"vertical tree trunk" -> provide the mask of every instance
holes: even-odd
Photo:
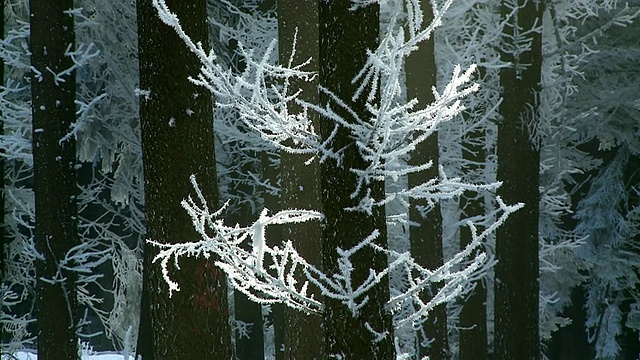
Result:
[[[73,66],[73,61],[66,53],[75,47],[74,18],[65,12],[73,8],[73,0],[50,1],[46,0],[31,0],[30,5],[30,19],[31,33],[30,40],[31,62],[33,71],[31,84],[32,89],[33,144],[35,211],[36,218],[35,235],[36,248],[42,256],[36,263],[37,286],[36,293],[38,328],[38,359],[77,359],[78,338],[76,333],[78,321],[78,308],[75,285],[76,274],[63,268],[62,265],[73,266],[74,262],[63,264],[64,259],[70,249],[78,244],[77,217],[76,145],[74,136],[67,136],[75,119],[75,71],[62,74]],[[61,74],[57,79],[55,74]]]
[[[356,10],[350,10],[351,1],[320,1],[319,13],[320,33],[320,67],[319,72],[320,84],[350,103],[352,110],[362,118],[366,118],[365,101],[362,97],[355,101],[349,101],[357,88],[351,81],[366,62],[366,49],[377,49],[379,30],[379,8],[378,4],[363,6]],[[358,200],[350,197],[357,179],[350,169],[363,168],[367,165],[358,152],[354,142],[346,129],[340,128],[333,142],[334,149],[343,149],[343,163],[339,166],[333,161],[327,161],[321,165],[323,206],[325,217],[325,234],[322,253],[324,271],[330,274],[338,272],[336,248],[349,249],[371,234],[377,228],[380,232],[377,243],[386,247],[386,228],[384,208],[376,208],[371,216],[360,212],[346,211],[347,207],[355,206]],[[384,305],[389,299],[388,279],[384,278],[368,295],[369,299],[357,317],[353,316],[340,301],[326,297],[324,317],[326,350],[329,356],[365,359],[394,359],[393,332],[390,314],[385,311]],[[359,282],[367,278],[367,268],[381,269],[386,267],[387,261],[385,256],[366,247],[352,257],[355,281]],[[381,199],[384,195],[384,182],[374,182],[368,185],[373,198]],[[326,139],[334,127],[329,119],[321,119],[321,134]],[[366,328],[367,324],[377,332],[387,334],[381,341],[374,342],[374,335]],[[320,97],[322,105],[330,101],[326,95]],[[345,119],[349,119],[350,115],[342,113]]]
[[[276,360],[281,360],[285,358],[286,326],[285,316],[286,306],[278,303],[270,305],[270,314],[264,320],[263,329],[266,330],[269,323],[273,328],[274,355]],[[282,167],[280,157],[275,163],[280,163],[280,166],[274,166],[274,160],[280,155],[266,151],[262,153],[262,159],[263,177],[269,181],[273,186],[278,186],[279,180],[282,176]],[[283,239],[284,226],[271,226],[267,228],[267,240],[270,246],[279,245]],[[265,192],[265,206],[273,213],[282,210],[283,206],[281,202],[282,194],[282,189],[279,197]],[[277,7],[278,3],[274,0],[264,0],[259,4],[258,9],[262,12],[266,12]],[[266,347],[266,332],[264,335],[265,349]],[[277,14],[278,18],[281,15]]]
[[[245,360],[260,359],[264,358],[264,338],[262,312],[262,305],[252,301],[240,291],[233,290],[233,308],[235,321],[251,324],[250,328],[246,329],[236,328],[234,331],[234,356],[239,360]],[[234,204],[233,211],[229,211],[225,213],[225,222],[242,226],[248,226],[256,216],[248,204]],[[242,183],[234,187],[237,194],[251,194],[254,190],[251,186]],[[236,165],[240,167],[237,171],[243,173],[259,171],[259,169],[246,164],[244,166]],[[259,158],[259,153],[254,152],[244,156]],[[247,334],[242,333],[247,330]],[[241,162],[242,160],[234,159]]]
[[[593,346],[589,343],[586,331],[586,312],[584,304],[585,303],[586,293],[584,286],[580,285],[573,289],[571,293],[571,303],[564,310],[561,315],[569,318],[572,320],[570,324],[559,329],[553,333],[546,350],[546,354],[549,359],[556,360],[572,360],[595,359],[595,352]]]
[[[297,41],[294,65],[311,59],[305,70],[318,72],[319,36],[318,1],[280,0],[278,4],[279,57],[282,64],[288,64],[295,36]],[[322,197],[320,187],[320,164],[316,160],[305,166],[309,156],[281,152],[281,173],[282,207],[287,208],[322,210]],[[285,324],[285,359],[326,359],[323,349],[322,332],[322,317],[317,315],[309,315],[288,308],[284,310]],[[321,268],[322,258],[322,228],[319,222],[306,222],[299,224],[293,224],[285,230],[284,238],[293,240],[296,249],[311,263]],[[302,90],[301,98],[311,103],[318,103],[319,96],[317,88],[318,79],[307,82],[295,82],[290,85],[293,91]],[[320,128],[319,116],[311,111],[308,116],[316,129]],[[300,111],[299,106],[294,104],[289,110],[295,112]]]
[[[238,332],[236,332],[235,347],[236,356],[238,360],[264,359],[264,338],[262,312],[262,306],[252,301],[245,295],[239,291],[234,291],[235,317],[236,321],[240,321],[251,324],[247,336],[243,336]]]
[[[0,205],[1,217],[2,217],[0,225],[0,288],[4,282],[8,261],[7,254],[8,239],[6,236],[5,199],[4,195],[5,191],[5,166],[4,157],[0,156]],[[0,35],[4,40],[4,26],[5,20],[4,11],[5,0],[0,0]],[[4,72],[5,68],[4,64],[4,60],[0,59],[0,82],[1,86],[5,86],[4,79]],[[0,339],[2,339],[4,334],[4,323],[0,323]],[[4,135],[4,122],[0,122],[0,135]],[[0,300],[0,314],[2,313],[4,305],[2,300]],[[3,294],[0,294],[0,299],[2,299]],[[0,113],[0,117],[2,117],[3,113]]]
[[[283,350],[284,342],[284,310],[285,306],[282,304],[274,304],[270,305],[270,314],[262,319],[262,308],[260,304],[256,304],[260,309],[260,320],[262,321],[263,339],[263,357],[266,353],[267,342],[272,340],[268,339],[266,331],[269,325],[273,328],[273,337],[274,355],[276,360],[283,359],[284,354]],[[272,186],[277,187],[281,171],[277,152],[261,151],[262,174],[264,179],[268,181]],[[269,246],[276,246],[282,243],[282,226],[271,226],[266,229],[267,242]],[[272,214],[281,210],[280,196],[266,191],[264,195],[264,206],[269,209]]]
[[[474,290],[464,299],[459,317],[459,352],[460,360],[484,360],[488,359],[487,328],[487,311],[486,307],[487,293],[486,286],[482,281],[478,281]],[[477,173],[482,171],[482,164],[486,161],[485,157],[484,142],[485,135],[483,130],[477,130],[467,134],[463,151],[463,157],[468,163],[467,168],[470,173]],[[484,200],[482,194],[466,190],[460,200],[460,207],[464,218],[467,218],[484,214]],[[465,226],[460,228],[460,246],[463,250],[472,241],[471,230]]]
[[[233,294],[234,304],[233,308],[235,321],[251,324],[251,327],[247,329],[248,334],[242,334],[238,327],[234,332],[235,357],[239,360],[247,360],[260,359],[264,358],[265,342],[265,325],[263,317],[262,305],[251,301],[246,295],[234,289]],[[230,211],[225,214],[225,221],[243,226],[249,225],[255,218],[254,210],[249,205],[235,204],[234,211]],[[251,194],[255,191],[250,185],[241,183],[234,187],[237,194]],[[240,74],[245,68],[244,59],[236,56],[233,66]],[[262,170],[257,165],[254,169],[249,165],[244,165],[239,167],[238,171],[245,174]],[[227,51],[232,54],[237,50],[238,42],[232,39],[228,45]],[[263,154],[258,152],[253,151],[245,156],[255,158],[257,163],[262,161]],[[269,7],[266,0],[261,5],[266,7],[260,9],[266,11]],[[242,162],[237,156],[234,160],[239,163]],[[236,1],[236,5],[241,5],[243,1]],[[267,227],[267,231],[272,230]],[[266,198],[264,202],[268,202]]]
[[[235,332],[235,354],[238,360],[264,359],[264,325],[262,315],[262,308],[261,304],[251,301],[246,295],[241,292],[236,290],[233,295],[234,297],[234,308],[235,320],[252,325],[247,330],[248,334],[242,334],[237,329]],[[242,226],[248,226],[252,221],[255,215],[247,205],[237,205],[236,210],[228,213],[227,221],[233,224],[239,224]],[[236,189],[241,193],[249,193],[254,190],[250,187],[240,183]],[[243,173],[256,170],[242,169]],[[260,153],[254,153],[257,158],[261,157]]]
[[[412,255],[418,264],[430,269],[435,269],[443,265],[442,218],[439,204],[435,205],[427,214],[423,216],[427,202],[422,199],[411,199],[409,210],[409,220],[418,226],[410,226],[410,243]],[[419,106],[425,106],[435,100],[431,88],[436,85],[436,69],[434,49],[434,36],[421,43],[418,48],[406,60],[405,66],[407,95],[408,99],[416,98],[419,102]],[[419,346],[418,353],[419,358],[427,356],[434,360],[443,359],[449,359],[446,305],[442,304],[433,309],[428,318],[422,325],[422,329],[428,339],[432,340],[430,346]],[[439,153],[438,134],[434,133],[424,141],[416,146],[415,150],[411,154],[410,165],[421,165],[431,160],[434,164],[430,169],[417,173],[411,173],[408,177],[408,185],[410,189],[438,177]],[[430,1],[422,0],[420,5],[424,15],[424,23],[428,24],[434,19]],[[426,289],[420,295],[425,302],[439,291],[441,284],[432,284],[431,288]]]
[[[192,192],[188,176],[195,175],[204,194],[212,206],[218,206],[218,197],[214,150],[212,99],[207,91],[190,83],[186,77],[197,75],[199,63],[173,30],[161,22],[150,0],[139,0],[137,4],[139,44],[140,88],[149,94],[140,98],[140,109],[147,222],[147,238],[163,243],[172,243],[196,240],[198,236],[180,202]],[[229,359],[232,353],[226,279],[223,272],[213,266],[213,262],[202,259],[180,258],[180,270],[171,271],[170,276],[180,284],[181,290],[169,298],[168,287],[162,278],[159,265],[150,263],[158,250],[152,246],[146,246],[144,253],[143,311],[146,317],[141,320],[140,342],[143,359]],[[194,40],[208,44],[205,0],[190,1],[170,0],[166,4],[181,20],[184,29]]]
[[[503,90],[503,101],[500,106],[500,112],[503,118],[498,126],[498,142],[497,146],[498,162],[497,179],[504,182],[498,191],[506,203],[524,202],[525,207],[510,216],[506,223],[496,231],[496,255],[498,263],[495,269],[495,342],[494,357],[500,359],[540,359],[539,334],[539,264],[538,260],[539,178],[539,147],[532,141],[531,130],[535,125],[538,104],[537,99],[540,88],[542,55],[541,50],[541,34],[537,32],[521,35],[542,23],[542,4],[531,0],[518,0],[513,2],[519,8],[515,17],[508,20],[504,30],[505,43],[501,52],[502,60],[513,65],[501,70],[500,79]],[[507,50],[516,46],[509,37],[516,36],[530,40],[530,49],[516,56]],[[512,9],[503,0],[502,15],[504,21]]]

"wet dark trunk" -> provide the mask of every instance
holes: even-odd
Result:
[[[318,72],[319,34],[318,1],[280,0],[278,6],[280,60],[281,64],[287,64],[291,55],[295,35],[296,43],[296,53],[294,59],[294,66],[311,58],[311,62],[303,70]],[[322,199],[320,187],[321,170],[319,162],[315,160],[309,164],[304,164],[311,156],[281,152],[281,170],[282,208],[297,209],[322,210]],[[285,307],[284,312],[284,341],[285,349],[283,359],[308,360],[327,358],[323,346],[323,337],[322,316],[315,314],[307,314]],[[283,239],[292,240],[296,248],[308,262],[320,268],[322,264],[322,229],[319,221],[288,225],[283,235]],[[318,79],[310,81],[295,81],[290,85],[293,91],[303,90],[300,98],[311,103],[318,103],[319,94],[317,89]],[[315,128],[320,129],[319,115],[313,112],[308,115]],[[289,111],[298,112],[302,109],[296,104],[292,104]],[[320,294],[315,295],[320,299]]]

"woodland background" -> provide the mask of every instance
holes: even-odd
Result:
[[[22,349],[36,349],[40,359],[72,359],[88,349],[138,354],[144,359],[259,358],[450,359],[637,359],[640,351],[640,92],[639,3],[613,0],[300,1],[172,0],[165,1],[3,0],[0,91],[2,195],[1,309],[2,359]]]

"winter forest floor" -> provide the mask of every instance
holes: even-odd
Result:
[[[121,354],[111,352],[107,352],[98,354],[94,354],[93,352],[83,351],[82,360],[125,360],[124,356]],[[12,356],[3,354],[2,356],[2,360],[16,360],[14,359],[23,360],[37,360],[37,354],[30,352],[25,352],[18,352]],[[128,360],[133,360],[133,356],[128,356]]]

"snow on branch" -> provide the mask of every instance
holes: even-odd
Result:
[[[416,187],[387,194],[386,199],[374,199],[364,190],[369,182],[390,179],[396,181],[411,173],[428,169],[432,163],[410,166],[404,161],[419,144],[434,133],[439,125],[452,119],[463,110],[462,99],[477,90],[478,86],[471,81],[475,66],[463,71],[459,65],[453,69],[450,82],[440,91],[433,89],[435,102],[419,105],[416,99],[403,99],[404,74],[403,69],[407,56],[432,35],[452,1],[434,5],[434,20],[426,25],[418,0],[406,0],[406,18],[399,9],[394,17],[407,19],[407,30],[389,25],[383,32],[378,48],[370,51],[366,65],[353,80],[358,89],[351,98],[341,99],[328,88],[318,88],[330,98],[328,105],[302,102],[300,90],[289,88],[292,81],[310,81],[316,74],[301,69],[308,63],[294,64],[295,40],[289,64],[274,65],[271,60],[276,49],[275,38],[264,51],[249,50],[238,40],[238,51],[247,65],[240,75],[221,64],[213,50],[206,50],[200,42],[194,43],[181,27],[178,19],[163,0],[152,0],[162,21],[173,28],[201,63],[200,74],[190,79],[194,84],[205,87],[214,95],[219,108],[237,110],[242,126],[252,130],[266,143],[288,152],[336,159],[340,165],[339,150],[331,148],[333,135],[322,140],[309,120],[308,111],[315,111],[334,124],[334,135],[340,127],[348,130],[367,166],[360,169],[349,169],[358,176],[351,196],[361,201],[351,210],[369,212],[375,206],[382,206],[397,198],[407,204],[411,198],[426,199],[428,204],[459,195],[466,190],[492,190],[500,184],[468,184],[457,178],[448,178],[442,169],[438,178]],[[469,265],[465,265],[475,249],[522,204],[507,205],[497,196],[498,208],[488,217],[498,219],[479,233],[473,222],[468,222],[473,240],[467,247],[437,269],[427,269],[416,263],[408,252],[401,253],[376,245],[373,241],[381,234],[376,230],[349,249],[336,249],[339,259],[336,273],[328,274],[306,261],[296,250],[290,240],[273,245],[266,241],[266,228],[271,225],[323,220],[323,215],[315,211],[287,210],[271,214],[266,208],[253,223],[245,227],[225,225],[221,215],[227,206],[211,211],[195,180],[190,177],[197,196],[182,201],[200,237],[198,241],[164,245],[149,239],[160,251],[153,261],[159,261],[170,292],[179,291],[179,285],[170,279],[169,261],[177,268],[179,256],[212,256],[215,265],[224,271],[233,287],[258,303],[281,303],[304,312],[323,312],[323,302],[317,295],[341,301],[355,316],[368,300],[367,293],[393,270],[404,269],[409,289],[393,296],[386,306],[390,311],[410,304],[418,310],[397,322],[396,327],[422,322],[432,308],[465,292],[493,263],[483,254],[475,256]],[[389,257],[389,265],[381,270],[370,269],[364,281],[354,282],[352,256],[366,247]],[[434,282],[443,282],[441,290],[425,303],[418,295]],[[349,103],[365,95],[367,114],[355,114]],[[367,0],[353,1],[355,7],[373,3]],[[299,108],[298,112],[291,112],[290,108]],[[293,102],[301,106],[290,107]]]
[[[477,255],[468,266],[460,267],[492,232],[505,221],[509,215],[523,206],[523,204],[507,205],[497,196],[498,208],[492,215],[498,219],[479,234],[475,225],[470,220],[467,224],[471,229],[473,240],[467,247],[437,269],[426,269],[415,262],[409,252],[399,253],[376,245],[374,240],[381,234],[376,230],[352,248],[336,250],[339,256],[337,273],[325,274],[318,267],[308,263],[296,250],[290,240],[271,246],[266,240],[266,228],[271,225],[297,223],[324,219],[323,215],[315,211],[303,210],[286,210],[270,215],[268,210],[264,209],[256,221],[246,227],[226,225],[221,217],[226,205],[212,213],[198,185],[193,175],[191,181],[196,193],[196,198],[190,196],[181,203],[191,217],[194,226],[201,237],[199,241],[174,244],[163,244],[150,240],[148,241],[161,249],[153,261],[161,264],[163,277],[169,286],[170,296],[173,291],[179,291],[179,285],[170,278],[169,263],[171,260],[179,270],[178,260],[180,256],[194,256],[213,257],[214,264],[225,272],[232,287],[248,296],[252,301],[265,304],[280,303],[301,311],[318,313],[323,311],[323,302],[313,294],[319,294],[342,302],[355,316],[368,300],[368,292],[393,270],[403,268],[410,286],[406,291],[393,297],[385,306],[390,310],[401,308],[407,302],[414,302],[419,310],[407,318],[399,320],[397,327],[423,320],[432,308],[465,292],[474,279],[481,277],[492,262],[487,262],[485,254]],[[352,276],[354,266],[350,258],[367,246],[388,256],[390,261],[386,268],[378,271],[369,268],[368,278],[356,284]],[[418,296],[432,282],[444,282],[443,289],[425,304]],[[316,287],[315,291],[310,291],[310,285]]]
[[[316,273],[320,272],[305,261],[297,252],[289,240],[278,246],[269,246],[265,240],[266,226],[277,224],[296,223],[322,219],[323,215],[315,211],[299,210],[285,210],[270,216],[266,208],[254,223],[245,227],[225,225],[221,217],[226,205],[212,213],[193,175],[191,179],[197,198],[190,197],[183,201],[182,205],[189,214],[197,231],[203,239],[194,243],[166,244],[148,241],[161,249],[154,261],[160,261],[164,278],[169,285],[170,292],[179,291],[179,285],[170,279],[168,265],[172,258],[177,267],[178,257],[185,255],[190,256],[201,255],[208,259],[213,254],[215,264],[225,272],[231,285],[248,296],[251,300],[261,303],[274,303],[281,302],[293,308],[309,312],[317,312],[322,310],[322,303],[308,292],[308,282],[299,284],[296,276],[299,271]]]
[[[449,178],[445,172],[443,166],[439,166],[439,177],[431,179],[419,185],[410,188],[402,189],[386,193],[386,198],[377,202],[367,196],[355,207],[351,208],[352,211],[363,211],[370,214],[374,206],[380,206],[385,205],[395,200],[400,201],[400,204],[408,208],[411,199],[420,199],[426,201],[426,208],[421,210],[423,216],[437,203],[443,200],[455,198],[460,196],[466,191],[472,191],[477,192],[494,190],[501,186],[502,182],[497,182],[486,184],[476,184],[465,182],[460,177]],[[431,162],[422,166],[423,168],[427,168],[431,167]]]
[[[407,174],[424,170],[431,165],[411,166],[400,160],[407,158],[416,146],[433,134],[441,123],[451,120],[464,109],[461,100],[478,89],[478,85],[470,82],[475,69],[475,65],[463,72],[460,66],[455,67],[450,81],[441,92],[432,89],[435,99],[432,104],[422,104],[419,109],[417,99],[403,99],[404,73],[403,69],[406,58],[416,49],[418,44],[432,36],[434,29],[440,25],[443,12],[450,6],[451,0],[434,9],[434,20],[425,26],[423,22],[423,15],[417,1],[406,1],[408,37],[402,27],[388,26],[380,41],[378,48],[369,52],[367,63],[353,81],[359,87],[350,101],[340,98],[327,88],[319,89],[328,95],[330,103],[322,105],[303,103],[305,107],[312,109],[336,124],[349,130],[362,157],[368,165],[362,169],[351,169],[359,178],[352,194],[353,198],[365,196],[365,202],[371,203],[380,202],[381,199],[368,199],[367,194],[361,194],[366,185],[373,181],[380,181],[389,177],[396,179]],[[369,116],[365,118],[351,110],[350,102],[366,94],[367,98],[366,106]],[[392,17],[399,18],[403,16],[399,7]],[[387,164],[404,164],[390,171]],[[344,118],[335,108],[343,109],[345,114]]]
[[[429,311],[441,304],[449,301],[468,291],[468,287],[472,286],[475,280],[484,276],[487,270],[494,266],[494,261],[488,261],[486,253],[482,252],[475,256],[469,265],[460,267],[486,239],[488,235],[492,233],[505,222],[508,216],[524,206],[524,204],[506,205],[498,195],[496,199],[498,207],[488,217],[497,217],[496,221],[479,233],[477,228],[472,221],[466,221],[471,231],[472,240],[467,246],[438,268],[434,270],[427,269],[418,264],[406,253],[397,253],[386,249],[391,259],[404,259],[403,264],[408,281],[409,287],[400,294],[393,296],[386,306],[392,311],[401,309],[407,303],[413,303],[417,310],[404,318],[396,320],[396,328],[407,326],[415,327],[419,323],[426,321]],[[425,302],[417,295],[433,283],[441,282],[443,285],[438,292],[429,301]],[[381,247],[379,251],[385,251]]]
[[[277,49],[277,39],[273,39],[263,54],[258,54],[252,49],[247,49],[238,41],[239,50],[247,64],[241,75],[236,75],[232,69],[228,69],[216,61],[217,56],[213,50],[207,51],[200,41],[196,43],[184,32],[176,15],[170,11],[164,0],[153,0],[153,4],[158,11],[160,19],[175,30],[191,52],[197,56],[201,63],[200,74],[189,79],[195,84],[207,88],[214,96],[218,107],[236,109],[243,124],[258,133],[263,140],[280,149],[291,153],[306,154],[314,154],[319,151],[323,153],[323,157],[337,157],[329,149],[328,145],[322,142],[307,115],[308,109],[304,107],[298,112],[292,112],[289,105],[300,96],[302,90],[289,88],[292,80],[310,81],[316,74],[301,70],[310,60],[294,65],[291,61],[285,66],[271,64],[269,60]],[[295,55],[295,40],[291,58]]]
[[[203,256],[207,258],[213,255],[214,264],[224,271],[231,285],[237,290],[247,295],[252,301],[265,304],[282,303],[292,308],[306,312],[322,312],[323,302],[312,294],[316,293],[341,301],[355,316],[368,300],[367,293],[393,268],[399,265],[405,259],[401,256],[390,267],[377,272],[370,268],[368,277],[360,283],[354,282],[352,275],[354,266],[351,260],[354,254],[366,247],[375,247],[374,240],[381,234],[377,230],[350,249],[338,249],[338,271],[334,274],[326,274],[313,265],[308,263],[296,250],[290,240],[277,245],[270,246],[265,239],[267,226],[278,224],[287,224],[324,219],[323,215],[315,211],[303,210],[283,210],[271,216],[265,208],[253,224],[243,227],[236,225],[232,227],[225,224],[221,217],[226,205],[211,213],[193,175],[191,179],[197,198],[189,197],[181,203],[189,214],[198,233],[202,237],[200,241],[175,244],[162,244],[149,239],[150,243],[160,248],[159,254],[154,258],[154,262],[160,261],[163,277],[169,286],[170,296],[173,291],[179,291],[179,285],[170,278],[169,263],[172,259],[177,269],[179,256]],[[315,286],[318,291],[309,292],[309,285]]]

